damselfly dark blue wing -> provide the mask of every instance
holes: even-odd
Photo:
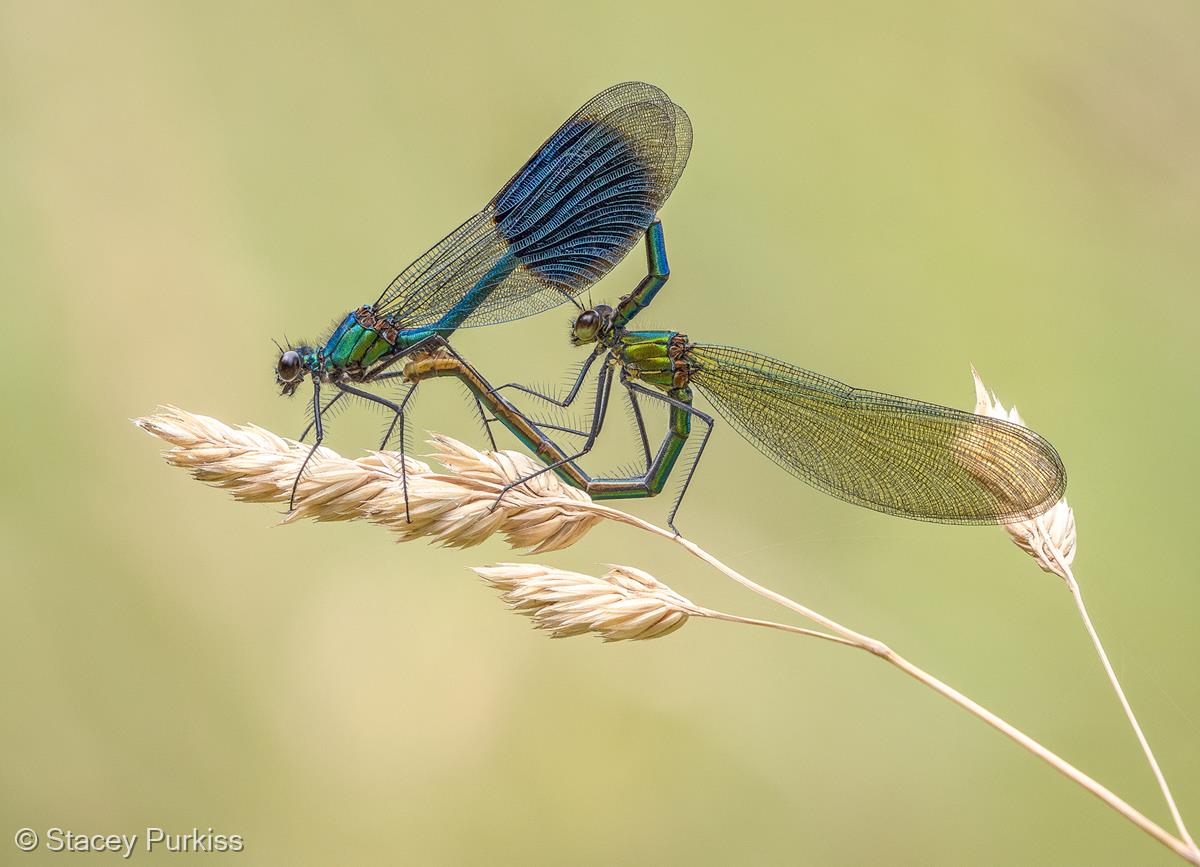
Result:
[[[696,345],[687,356],[696,366],[691,378],[734,427],[777,464],[826,493],[874,510],[927,521],[961,524],[1013,523],[1043,513],[1062,497],[1066,482],[1064,467],[1055,449],[1035,432],[1016,424],[896,396],[862,390],[756,353],[724,346]]]
[[[455,327],[487,325],[525,317],[572,299],[612,269],[638,242],[670,194],[685,167],[691,144],[691,126],[686,114],[659,89],[643,82],[626,82],[599,93],[570,117],[483,209],[405,269],[384,292],[375,306],[377,312],[392,314],[404,328],[442,323]]]

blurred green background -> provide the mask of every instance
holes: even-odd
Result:
[[[861,653],[746,628],[699,622],[658,643],[606,646],[587,638],[553,643],[503,608],[467,567],[519,558],[498,540],[465,552],[404,545],[369,525],[277,526],[278,508],[239,505],[170,468],[129,420],[164,403],[297,435],[304,407],[276,395],[272,338],[316,336],[489,198],[568,112],[612,82],[639,77],[663,86],[695,122],[693,160],[663,214],[674,277],[645,321],[707,340],[751,347],[863,386],[971,408],[970,363],[1063,452],[1081,531],[1077,569],[1095,617],[1186,814],[1200,827],[1200,696],[1195,529],[1200,191],[1200,8],[1191,3],[660,4],[609,9],[580,4],[3,3],[0,24],[0,180],[5,348],[2,513],[0,861],[41,863],[9,847],[18,826],[143,834],[146,826],[242,834],[248,863],[1171,864],[1177,860],[1107,808],[956,708]],[[721,425],[680,519],[685,532],[746,573],[878,637],[1046,742],[1169,828],[1169,819],[1059,580],[1043,574],[996,530],[907,523],[832,501],[788,477]],[[699,602],[747,614],[779,616],[667,544],[604,526],[571,550],[534,559],[598,574],[609,561],[638,565]],[[556,380],[580,354],[566,343],[567,310],[465,334],[456,343],[494,378]],[[415,425],[482,442],[457,384],[426,388]],[[330,444],[350,455],[372,445],[382,420],[359,409],[339,417]],[[612,302],[641,276],[640,251],[594,292]],[[661,521],[664,500],[629,507]]]

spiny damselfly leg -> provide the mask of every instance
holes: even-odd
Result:
[[[617,499],[651,497],[660,493],[681,453],[691,431],[691,420],[694,416],[706,425],[700,451],[708,439],[713,421],[711,417],[691,406],[691,392],[687,389],[660,394],[628,379],[623,372],[610,365],[603,365],[598,375],[591,423],[582,446],[572,450],[564,448],[546,432],[547,426],[536,421],[512,404],[476,370],[446,345],[415,357],[406,364],[404,372],[407,379],[415,384],[428,379],[443,377],[457,378],[487,407],[500,422],[547,465],[507,485],[497,495],[496,506],[510,489],[544,472],[553,472],[566,482],[584,490],[595,499]],[[616,478],[592,477],[576,463],[591,450],[600,434],[607,413],[614,376],[620,377],[621,384],[632,393],[638,393],[665,404],[669,409],[669,425],[655,457],[648,459],[645,472],[637,476]],[[642,439],[647,436],[642,427]]]

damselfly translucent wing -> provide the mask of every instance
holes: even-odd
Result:
[[[1038,434],[1019,425],[919,401],[856,388],[766,356],[735,348],[702,344],[693,346],[687,357],[695,366],[690,381],[701,389],[723,416],[751,443],[786,470],[824,492],[860,506],[913,519],[956,524],[1012,523],[1041,513],[1058,501],[1066,487],[1065,469],[1055,449]]]
[[[457,327],[488,325],[525,317],[573,299],[612,269],[638,243],[675,186],[687,162],[691,144],[691,126],[686,113],[658,88],[642,82],[625,82],[603,91],[574,112],[482,210],[406,268],[386,289],[374,307],[378,314],[391,314],[405,329],[445,321]],[[460,308],[462,317],[446,315]],[[475,287],[476,291],[464,302],[464,295]]]

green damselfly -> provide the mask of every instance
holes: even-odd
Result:
[[[713,418],[693,406],[693,386],[703,392],[719,413],[754,446],[786,470],[828,494],[860,506],[906,518],[950,524],[1010,524],[1047,511],[1064,494],[1065,470],[1057,451],[1037,433],[1019,425],[913,399],[854,388],[829,378],[749,350],[692,342],[683,332],[631,330],[628,326],[662,288],[669,273],[661,224],[654,222],[646,236],[649,272],[660,280],[644,284],[613,307],[602,304],[579,313],[569,334],[573,345],[593,347],[574,384],[562,400],[516,383],[494,388],[460,357],[439,353],[409,363],[404,372],[412,382],[436,376],[456,376],[511,431],[548,464],[545,468],[598,499],[648,497],[661,493],[692,431],[693,418],[705,426],[700,443],[667,522],[675,530],[674,519],[713,429]],[[645,457],[645,472],[621,478],[591,478],[576,462],[593,448],[606,417],[614,378],[629,397]],[[601,360],[590,428],[573,432],[585,437],[581,447],[567,451],[498,392],[509,387],[564,407],[574,403],[592,366]],[[657,451],[651,454],[640,399],[663,403],[668,413],[667,429]]]

